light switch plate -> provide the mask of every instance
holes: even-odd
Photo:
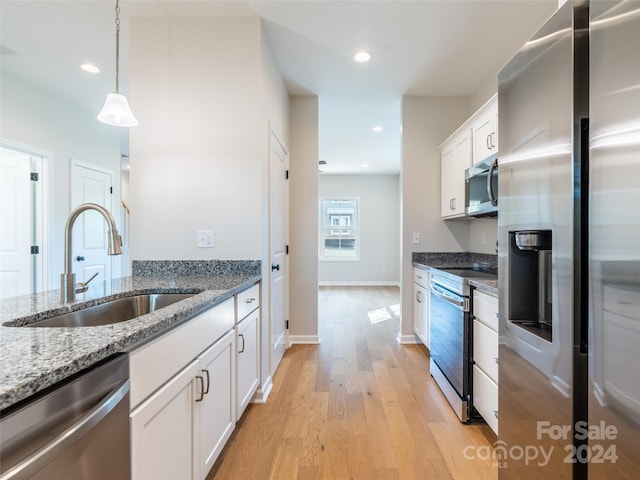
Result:
[[[197,248],[214,248],[215,245],[214,240],[214,231],[210,230],[202,230],[197,232]]]

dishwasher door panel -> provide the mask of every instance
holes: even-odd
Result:
[[[44,479],[51,480],[127,480],[131,479],[130,468],[129,400],[128,356],[120,355],[94,366],[14,407],[1,411],[0,423],[2,456],[0,460],[0,480]]]

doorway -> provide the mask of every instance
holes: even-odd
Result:
[[[114,278],[119,277],[119,258],[107,255],[108,244],[107,231],[103,217],[96,211],[87,211],[77,219],[73,230],[72,245],[73,249],[72,254],[73,269],[78,282],[84,282],[98,272],[98,281],[90,283],[90,288],[103,287]],[[72,209],[83,203],[94,203],[106,208],[109,212],[113,212],[112,198],[113,194],[113,172],[104,168],[72,159],[71,168],[71,205]]]
[[[14,145],[3,141],[0,145],[0,229],[3,233],[0,237],[0,298],[4,298],[34,293],[47,289],[47,276],[45,270],[47,251],[45,241],[48,237],[47,217],[44,213],[45,198],[48,190],[45,186],[46,172],[49,155],[29,148]]]

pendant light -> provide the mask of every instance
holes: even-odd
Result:
[[[120,13],[119,0],[116,0],[116,7],[115,5],[116,18],[115,22],[116,28],[116,92],[108,94],[104,105],[97,117],[101,122],[114,126],[131,127],[137,125],[138,123],[130,108],[126,97],[119,93],[119,44],[120,22],[119,15]]]

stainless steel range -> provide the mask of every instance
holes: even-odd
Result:
[[[462,422],[468,422],[472,416],[472,336],[472,321],[470,309],[470,278],[489,279],[497,279],[497,275],[490,271],[455,267],[431,271],[430,296],[430,373]]]

